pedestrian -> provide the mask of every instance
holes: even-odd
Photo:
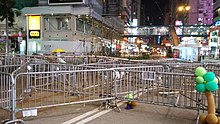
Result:
[[[205,58],[205,54],[202,54],[202,60],[206,59]]]

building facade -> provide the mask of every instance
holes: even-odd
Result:
[[[165,20],[165,25],[173,25],[176,19],[177,20],[183,18],[182,14],[183,15],[185,15],[185,19],[184,23],[188,25],[212,25],[213,21],[213,0],[169,0],[169,8],[166,13],[167,13]],[[181,11],[183,12],[178,11],[178,7],[180,7],[181,6],[190,6],[190,7],[189,11]]]
[[[57,48],[61,48],[65,49],[68,53],[81,54],[86,54],[93,53],[98,54],[106,51],[107,45],[110,51],[114,51],[117,45],[119,45],[122,39],[120,35],[123,33],[125,23],[127,23],[131,12],[130,0],[108,0],[104,2],[101,0],[83,0],[77,3],[72,2],[74,1],[68,0],[70,2],[53,2],[53,0],[39,0],[39,7],[25,7],[22,11],[23,15],[19,17],[19,21],[18,25],[24,29],[27,35],[27,43],[20,47],[22,48],[26,47],[27,54],[39,53],[43,53],[50,54],[52,50]],[[38,25],[35,23],[39,23],[38,29],[34,26]],[[36,18],[39,18],[38,22]],[[32,29],[29,27],[33,27]],[[114,15],[111,14],[114,13]]]
[[[189,0],[188,6],[189,4],[190,8],[188,15],[188,24],[191,25],[197,24],[202,25],[211,25],[213,22],[213,0]]]
[[[214,14],[213,19],[213,23],[210,29],[209,38],[209,44],[208,44],[210,48],[210,53],[214,56],[212,57],[219,58],[220,58],[220,41],[219,37],[220,29],[220,0],[213,0],[213,12]]]
[[[213,3],[213,10],[214,14],[213,19],[214,17],[213,21],[214,23],[220,20],[220,0],[214,0]]]

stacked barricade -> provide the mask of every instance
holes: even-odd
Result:
[[[19,102],[20,105],[19,101],[23,101],[25,97],[23,97],[23,95],[28,96],[27,94],[34,88],[41,88],[40,86],[36,86],[32,84],[33,81],[37,81],[44,82],[46,78],[42,78],[43,74],[39,74],[40,72],[45,73],[45,72],[49,74],[52,72],[62,71],[85,70],[94,68],[93,67],[89,67],[81,66],[80,65],[74,66],[74,64],[69,64],[49,63],[45,57],[40,56],[31,56],[9,55],[1,55],[1,60],[2,62],[0,68],[0,82],[1,80],[0,87],[0,107],[4,109],[12,112],[12,117],[13,121],[16,117],[16,114],[19,110],[16,109],[16,107]],[[26,76],[23,76],[16,78],[19,74],[23,74]],[[53,77],[55,76],[54,75],[59,77],[61,74],[55,75],[54,73]],[[34,73],[39,73],[34,76],[33,72]],[[51,79],[51,76],[49,76],[48,79]],[[78,63],[82,64],[80,60]],[[77,80],[81,80],[84,78],[81,78]],[[32,73],[33,75],[29,75]],[[38,82],[33,82],[36,83]],[[43,86],[45,85],[40,85]]]
[[[146,103],[167,106],[172,106],[193,109],[198,109],[198,103],[202,105],[206,109],[207,104],[203,94],[200,94],[195,91],[195,76],[194,71],[196,67],[201,66],[207,67],[207,70],[212,71],[218,71],[218,65],[198,63],[171,60],[157,61],[145,61],[141,62],[124,60],[120,61],[119,59],[115,60],[109,59],[107,61],[104,59],[99,59],[97,63],[92,63],[75,65],[74,63],[68,64],[50,63],[43,61],[28,61],[29,59],[25,62],[23,62],[15,66],[11,65],[5,65],[0,67],[1,71],[6,69],[8,71],[0,72],[1,81],[0,90],[1,88],[0,105],[2,108],[7,109],[13,113],[13,120],[16,119],[16,113],[30,110],[37,109],[81,103],[102,101],[111,100],[126,100],[125,95],[130,94],[135,97],[132,100]],[[218,98],[218,93],[215,93],[215,98],[217,109],[219,109]],[[117,102],[114,102],[114,106],[117,106]]]
[[[35,71],[31,72],[32,68],[25,73],[20,73],[15,76],[16,88],[16,103],[15,108],[20,108],[15,110],[16,112],[35,109],[39,109],[41,108],[59,106],[80,103],[100,101],[111,100],[116,100],[119,93],[118,88],[120,89],[120,87],[117,83],[118,83],[118,79],[122,78],[127,75],[121,71],[113,69],[95,69],[64,71],[57,70],[44,72],[37,72]],[[145,67],[130,67],[133,69],[141,71],[142,70],[163,71],[163,66],[154,67],[156,66],[147,66]],[[114,106],[117,106],[117,103],[115,102]],[[124,68],[119,69],[124,71]]]

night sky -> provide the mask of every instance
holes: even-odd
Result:
[[[145,13],[145,15],[143,12],[144,19],[146,20],[146,24],[149,25],[163,25],[163,21],[165,16],[165,8],[168,8],[169,0],[142,0],[143,4],[143,9]]]

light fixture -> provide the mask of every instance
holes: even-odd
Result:
[[[178,6],[178,11],[189,11],[190,10],[190,6],[180,6],[179,8]]]
[[[190,6],[186,6],[185,9],[187,11],[191,10],[190,9]]]
[[[183,11],[184,7],[182,6],[178,7],[179,12],[180,11]]]

